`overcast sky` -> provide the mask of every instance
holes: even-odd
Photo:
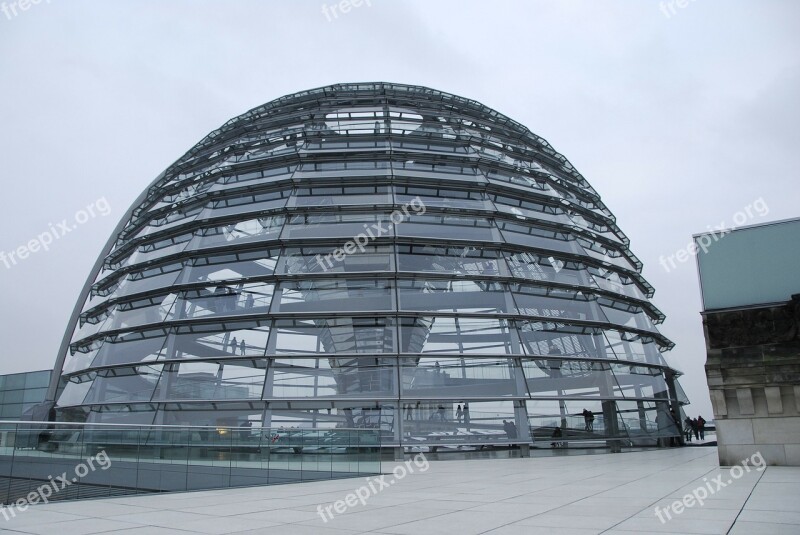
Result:
[[[695,258],[667,270],[658,262],[686,247],[694,234],[733,220],[736,214],[758,202],[769,211],[751,209],[748,224],[797,217],[800,121],[800,2],[789,0],[694,0],[683,9],[658,0],[510,1],[374,0],[346,13],[324,14],[321,0],[130,1],[46,0],[23,11],[8,0],[0,16],[0,132],[2,192],[0,251],[11,252],[64,219],[84,221],[73,231],[9,268],[0,262],[0,374],[52,367],[71,309],[103,244],[136,196],[165,168],[209,132],[237,114],[289,93],[338,82],[385,81],[423,85],[475,99],[523,123],[565,155],[598,191],[630,239],[633,252],[644,262],[644,274],[657,290],[653,301],[668,317],[660,330],[677,343],[668,361],[686,373],[682,382],[693,404],[688,413],[711,415],[703,367],[705,356]],[[111,213],[98,209],[99,198],[107,200]],[[95,218],[84,208],[94,204]]]

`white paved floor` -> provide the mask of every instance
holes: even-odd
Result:
[[[530,533],[589,534],[671,533],[800,534],[800,468],[770,467],[762,471],[743,471],[743,476],[718,467],[715,447],[700,447],[602,455],[431,462],[427,471],[412,464],[414,472],[382,489],[373,481],[376,493],[346,511],[322,522],[317,505],[328,506],[352,493],[367,480],[340,480],[266,487],[54,503],[32,506],[9,521],[0,518],[0,532],[71,535],[96,533],[139,534],[231,533],[296,535],[399,534],[488,534],[497,535]],[[678,513],[662,513],[663,523],[656,517],[655,506],[663,509],[693,491],[700,497],[704,487],[709,495],[702,506],[697,504]],[[719,475],[725,487],[718,490],[712,480]],[[389,463],[383,466],[388,473],[395,465]]]

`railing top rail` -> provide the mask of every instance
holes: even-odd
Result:
[[[83,427],[139,428],[194,429],[222,429],[241,430],[245,429],[254,430],[268,430],[320,432],[321,431],[354,431],[362,433],[380,433],[381,429],[363,428],[307,428],[280,426],[266,427],[258,426],[248,427],[221,425],[207,425],[203,426],[193,425],[162,425],[138,424],[94,423],[68,422],[32,421],[8,420],[0,420],[0,426],[16,426],[21,424],[42,426]]]

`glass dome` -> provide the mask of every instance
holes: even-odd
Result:
[[[663,418],[680,403],[675,375],[661,355],[673,345],[655,328],[665,316],[648,300],[653,293],[612,214],[584,178],[544,140],[516,122],[472,100],[422,87],[383,83],[334,85],[283,97],[230,120],[210,134],[159,176],[126,213],[91,273],[69,325],[51,386],[59,420],[115,423],[337,428],[379,428],[386,447],[473,447],[550,442],[554,432],[574,443],[649,443],[674,432]]]

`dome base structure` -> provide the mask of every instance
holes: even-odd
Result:
[[[544,140],[516,122],[477,102],[427,88],[385,83],[332,85],[283,97],[226,122],[167,169],[141,195],[121,221],[92,271],[68,326],[49,392],[59,421],[266,428],[379,429],[384,447],[416,449],[498,446],[655,445],[680,435],[674,416],[686,400],[662,353],[673,346],[656,328],[665,316],[650,302],[653,292],[614,217],[585,179]]]

